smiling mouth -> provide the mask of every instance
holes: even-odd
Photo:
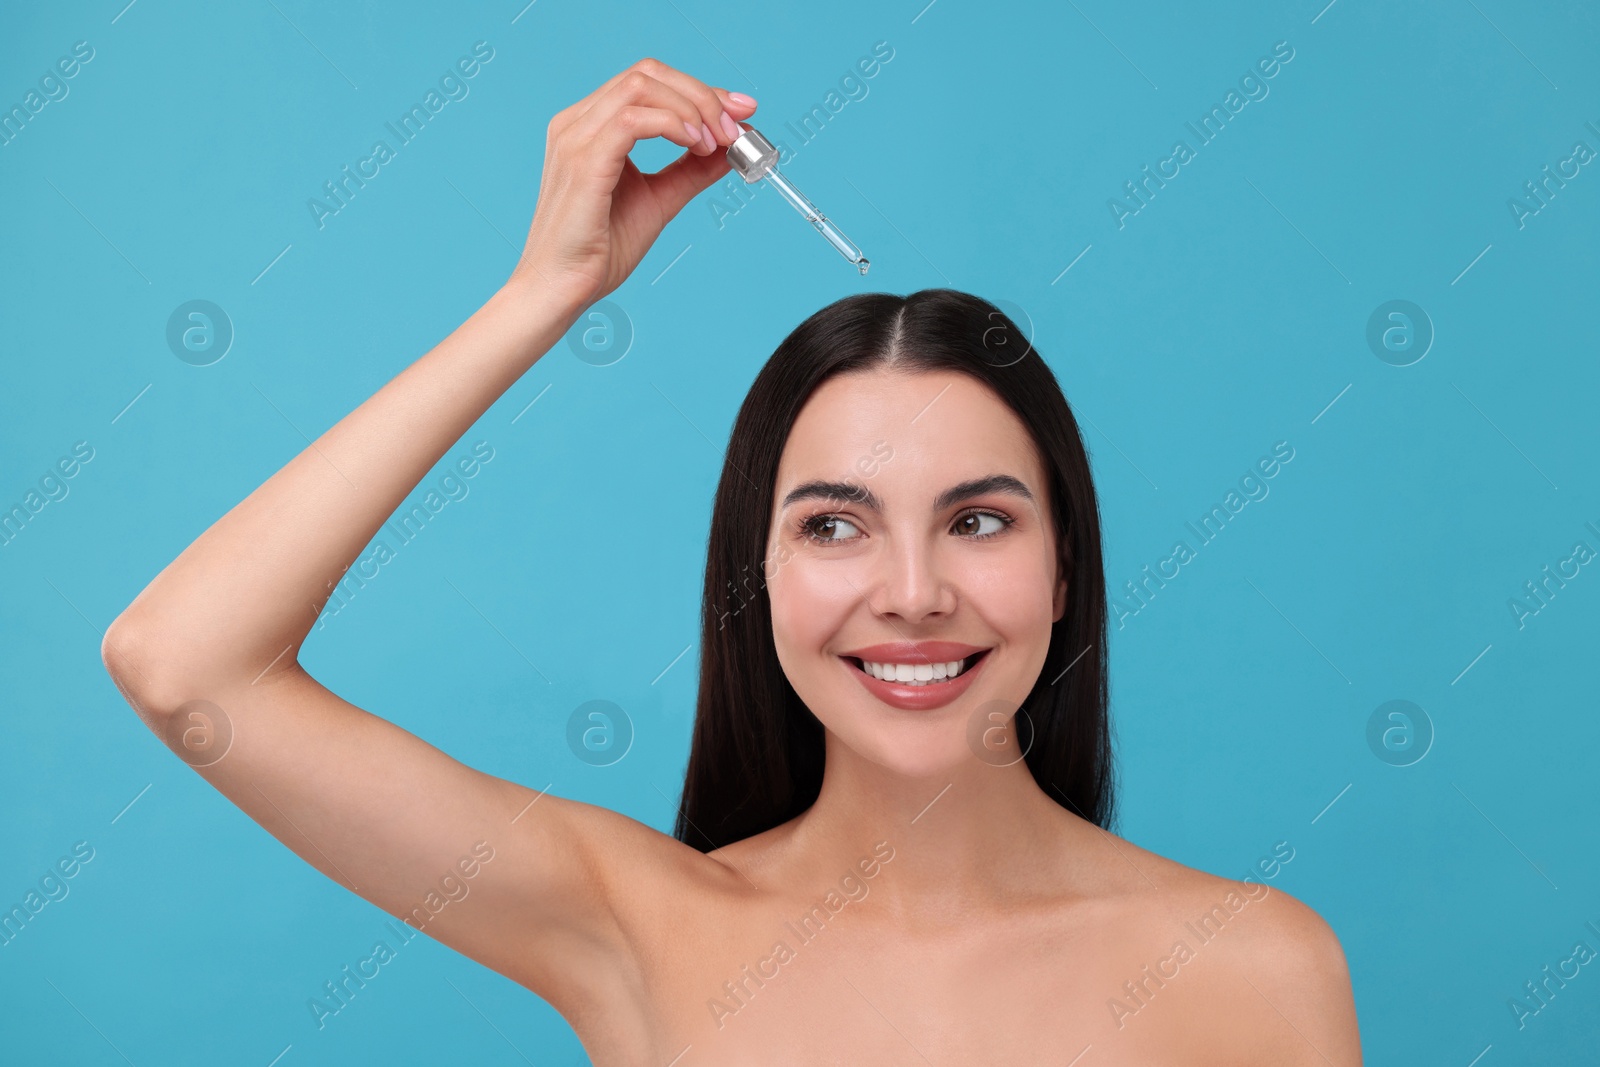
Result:
[[[946,684],[966,673],[993,649],[987,649],[960,660],[943,663],[924,664],[900,664],[867,662],[857,657],[844,657],[858,670],[882,681],[912,687],[936,686]]]

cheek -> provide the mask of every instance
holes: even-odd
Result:
[[[791,654],[795,660],[814,654],[843,626],[860,599],[852,585],[859,586],[860,582],[841,561],[821,561],[797,556],[792,558],[777,571],[768,584],[775,644],[781,659]]]
[[[1053,613],[1051,571],[1041,565],[1035,552],[1017,552],[995,555],[972,567],[963,579],[962,585],[968,600],[1001,635],[1013,643],[1024,643],[1041,634],[1047,644]]]

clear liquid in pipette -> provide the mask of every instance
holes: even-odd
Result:
[[[865,275],[871,265],[861,250],[840,231],[796,188],[778,171],[774,169],[767,173],[765,180],[780,192],[783,197],[804,216],[809,223],[848,261],[857,264],[860,275]]]
[[[857,264],[861,273],[865,275],[868,264],[860,250],[847,238],[824,216],[818,212],[810,220],[813,226],[849,261]]]

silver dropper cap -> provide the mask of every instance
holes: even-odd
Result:
[[[823,237],[864,275],[870,264],[864,254],[815,207],[778,169],[780,153],[764,136],[754,129],[747,129],[726,150],[725,155],[731,166],[748,185],[764,179],[784,197]]]
[[[754,183],[763,177],[777,165],[780,153],[764,136],[754,129],[748,129],[726,149],[726,157],[734,169],[746,183]]]

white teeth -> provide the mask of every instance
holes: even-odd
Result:
[[[865,672],[882,680],[913,686],[932,684],[953,678],[963,673],[962,660],[929,664],[891,664],[863,662]]]

